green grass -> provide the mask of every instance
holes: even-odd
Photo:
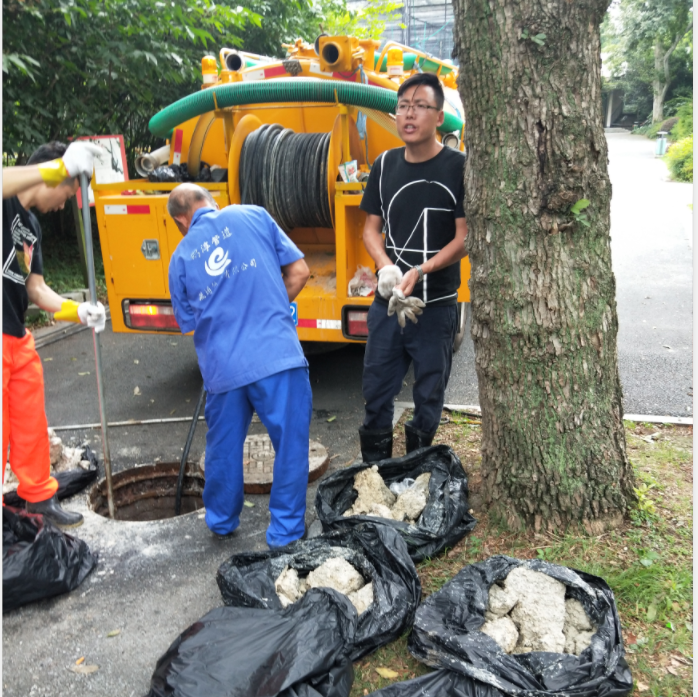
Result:
[[[565,534],[512,533],[488,518],[487,512],[476,508],[477,529],[453,549],[436,558],[422,562],[417,566],[423,588],[423,598],[438,590],[466,565],[500,553],[520,558],[538,558],[584,571],[604,578],[614,592],[622,625],[626,652],[636,685],[634,694],[657,697],[687,697],[692,694],[693,591],[692,490],[692,428],[625,422],[628,453],[636,474],[636,487],[645,494],[639,506],[621,528],[593,537],[577,532]],[[350,697],[359,697],[394,682],[410,679],[430,671],[407,652],[406,636],[355,664],[356,679]],[[476,502],[480,468],[479,443],[480,430],[475,419],[450,413],[450,423],[440,428],[435,441],[450,444],[463,461]],[[386,679],[376,673],[376,668],[387,668],[395,671],[399,677]],[[402,427],[395,430],[396,454],[401,453]],[[658,432],[657,440],[642,440]]]

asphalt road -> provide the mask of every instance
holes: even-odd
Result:
[[[214,577],[218,565],[234,552],[265,548],[264,532],[268,522],[267,496],[246,497],[255,507],[243,508],[241,527],[231,539],[220,541],[209,533],[200,513],[149,523],[112,522],[88,511],[85,494],[73,497],[67,507],[83,511],[87,522],[76,531],[100,557],[99,566],[77,591],[62,597],[30,605],[3,617],[3,694],[16,697],[109,695],[143,696],[158,658],[181,631],[221,601]],[[690,185],[668,183],[664,164],[653,159],[651,141],[622,134],[608,134],[614,195],[612,210],[612,252],[617,281],[620,324],[619,360],[627,413],[690,416],[692,384],[692,287]],[[190,417],[199,394],[200,378],[191,337],[114,335],[109,326],[102,336],[108,420]],[[361,375],[363,348],[351,346],[335,352],[310,357],[310,374],[315,401],[310,437],[323,443],[330,453],[332,469],[350,462],[358,452],[357,428],[362,416]],[[85,331],[39,350],[45,370],[47,411],[50,426],[99,422],[91,333]],[[137,464],[179,460],[186,436],[188,423],[110,428],[110,444],[115,471]],[[471,341],[467,337],[455,362],[446,402],[457,404],[477,404],[477,390]],[[79,429],[60,433],[67,442],[89,442],[98,452],[101,448],[99,430]],[[197,460],[204,448],[205,425],[200,423],[190,457]],[[99,669],[90,675],[77,675],[70,670],[81,657]],[[313,520],[312,504],[316,486],[309,487],[307,523]],[[409,376],[398,400],[410,401]],[[117,628],[121,633],[111,638],[106,635]]]

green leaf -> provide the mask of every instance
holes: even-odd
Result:
[[[643,558],[639,560],[641,564],[646,567],[649,567],[653,565],[653,561],[651,559],[647,558]]]
[[[570,212],[571,214],[576,216],[583,210],[587,208],[590,204],[589,200],[583,198],[579,200],[571,207]]]
[[[255,507],[255,504],[249,501],[245,500],[244,502],[244,506],[250,508]]]
[[[332,416],[326,420],[328,421],[326,422],[330,423],[335,421],[337,417],[336,418],[336,414],[335,416]]]
[[[648,622],[651,622],[655,620],[657,615],[657,609],[656,605],[653,603],[648,607],[647,611],[646,616]]]

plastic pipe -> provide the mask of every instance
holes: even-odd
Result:
[[[169,161],[170,145],[166,145],[150,153],[141,155],[136,158],[135,167],[140,176],[146,178],[158,167]]]

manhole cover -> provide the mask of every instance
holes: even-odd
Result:
[[[154,465],[139,466],[113,475],[112,480],[116,520],[149,521],[174,517],[176,488],[179,470],[179,463],[159,463]],[[202,497],[204,482],[203,474],[196,464],[188,463],[185,472],[181,509],[182,515],[203,508],[203,501]],[[93,487],[90,496],[91,509],[102,516],[109,517],[106,488],[106,481],[103,480]]]
[[[243,465],[244,491],[248,494],[265,494],[270,492],[273,479],[273,469],[275,453],[271,440],[268,434],[246,436],[243,454]],[[314,481],[324,474],[329,464],[329,457],[327,451],[323,445],[315,441],[309,441],[309,482]],[[205,452],[198,463],[202,471],[205,466]]]

